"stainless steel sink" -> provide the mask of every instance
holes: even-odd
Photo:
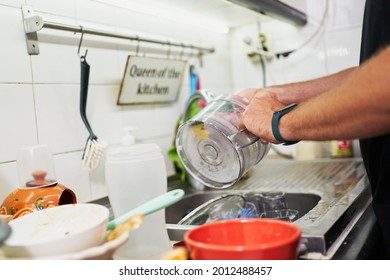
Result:
[[[226,191],[204,191],[206,192],[201,192],[190,194],[186,196],[181,200],[173,205],[166,208],[166,223],[171,224],[176,224],[189,213],[194,209],[202,204],[220,196],[225,194],[234,193],[240,193],[242,192]],[[284,197],[285,197],[288,208],[298,210],[298,215],[294,218],[296,220],[302,217],[315,207],[320,200],[320,196],[315,194],[299,193],[286,193]]]
[[[195,226],[176,224],[193,209],[207,201],[223,194],[232,193],[276,191],[283,191],[286,195],[287,205],[291,208],[299,210],[299,217],[293,222],[302,229],[301,248],[301,257],[311,259],[329,259],[341,244],[348,232],[372,200],[369,185],[365,175],[365,170],[361,159],[355,159],[331,160],[326,159],[320,160],[301,161],[285,160],[264,160],[254,168],[254,172],[248,179],[242,180],[230,188],[222,190],[216,190],[207,188],[200,190],[185,183],[177,182],[169,182],[170,189],[180,188],[186,191],[186,195],[182,200],[166,209],[166,219],[168,232],[172,241],[182,241],[184,233]]]

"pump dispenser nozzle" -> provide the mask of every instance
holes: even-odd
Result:
[[[135,143],[135,138],[133,134],[132,135],[132,131],[134,131],[138,128],[137,127],[129,126],[128,127],[124,127],[122,130],[123,133],[121,141],[122,145],[131,145]]]

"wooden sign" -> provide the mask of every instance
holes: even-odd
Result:
[[[181,60],[177,60],[145,57],[129,56],[128,59],[120,90],[117,104],[120,105],[141,104],[154,103],[169,103],[177,100],[178,95],[183,78],[186,62]]]

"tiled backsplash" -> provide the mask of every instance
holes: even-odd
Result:
[[[189,61],[198,65],[202,86],[218,94],[228,94],[245,87],[262,87],[262,74],[260,65],[254,64],[247,59],[246,54],[250,48],[242,42],[245,37],[257,38],[257,25],[237,27],[227,36],[189,27],[180,26],[170,22],[88,0],[55,0],[30,0],[20,1],[0,0],[0,36],[2,40],[0,56],[0,126],[3,132],[0,141],[0,201],[18,185],[16,157],[19,148],[39,144],[47,144],[52,151],[58,180],[75,191],[79,201],[86,201],[99,198],[107,194],[104,182],[104,165],[90,173],[81,166],[81,156],[88,135],[79,115],[79,61],[77,50],[80,34],[45,29],[38,33],[40,54],[30,57],[27,52],[20,5],[30,5],[47,21],[81,25],[109,31],[154,36],[216,48],[216,53],[203,56],[203,66],[193,57]],[[88,62],[91,66],[91,71],[87,113],[96,134],[111,144],[120,142],[121,128],[125,126],[137,126],[136,137],[138,141],[158,143],[165,154],[172,144],[176,122],[189,95],[189,80],[186,74],[177,102],[165,105],[116,106],[116,102],[128,54],[135,54],[136,42],[84,35],[81,52],[88,48]],[[312,78],[334,72],[346,67],[358,64],[361,24],[364,0],[330,0],[329,13],[324,28],[319,36],[303,49],[285,59],[273,60],[267,63],[267,84],[275,84]],[[270,20],[261,24],[261,31],[271,32],[274,47],[290,46],[303,41],[317,25],[322,13],[322,7],[306,0],[309,25],[301,29],[287,29],[293,32],[282,32],[284,25],[275,20]],[[171,162],[167,159],[167,172],[171,175],[174,171]]]

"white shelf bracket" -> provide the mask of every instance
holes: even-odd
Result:
[[[43,22],[44,24],[42,17],[38,16],[39,15],[34,14],[34,11],[32,7],[23,5],[22,8],[23,21],[26,40],[27,50],[28,50],[28,54],[33,55],[38,55],[39,53],[39,45],[37,31],[41,30],[43,27]]]

